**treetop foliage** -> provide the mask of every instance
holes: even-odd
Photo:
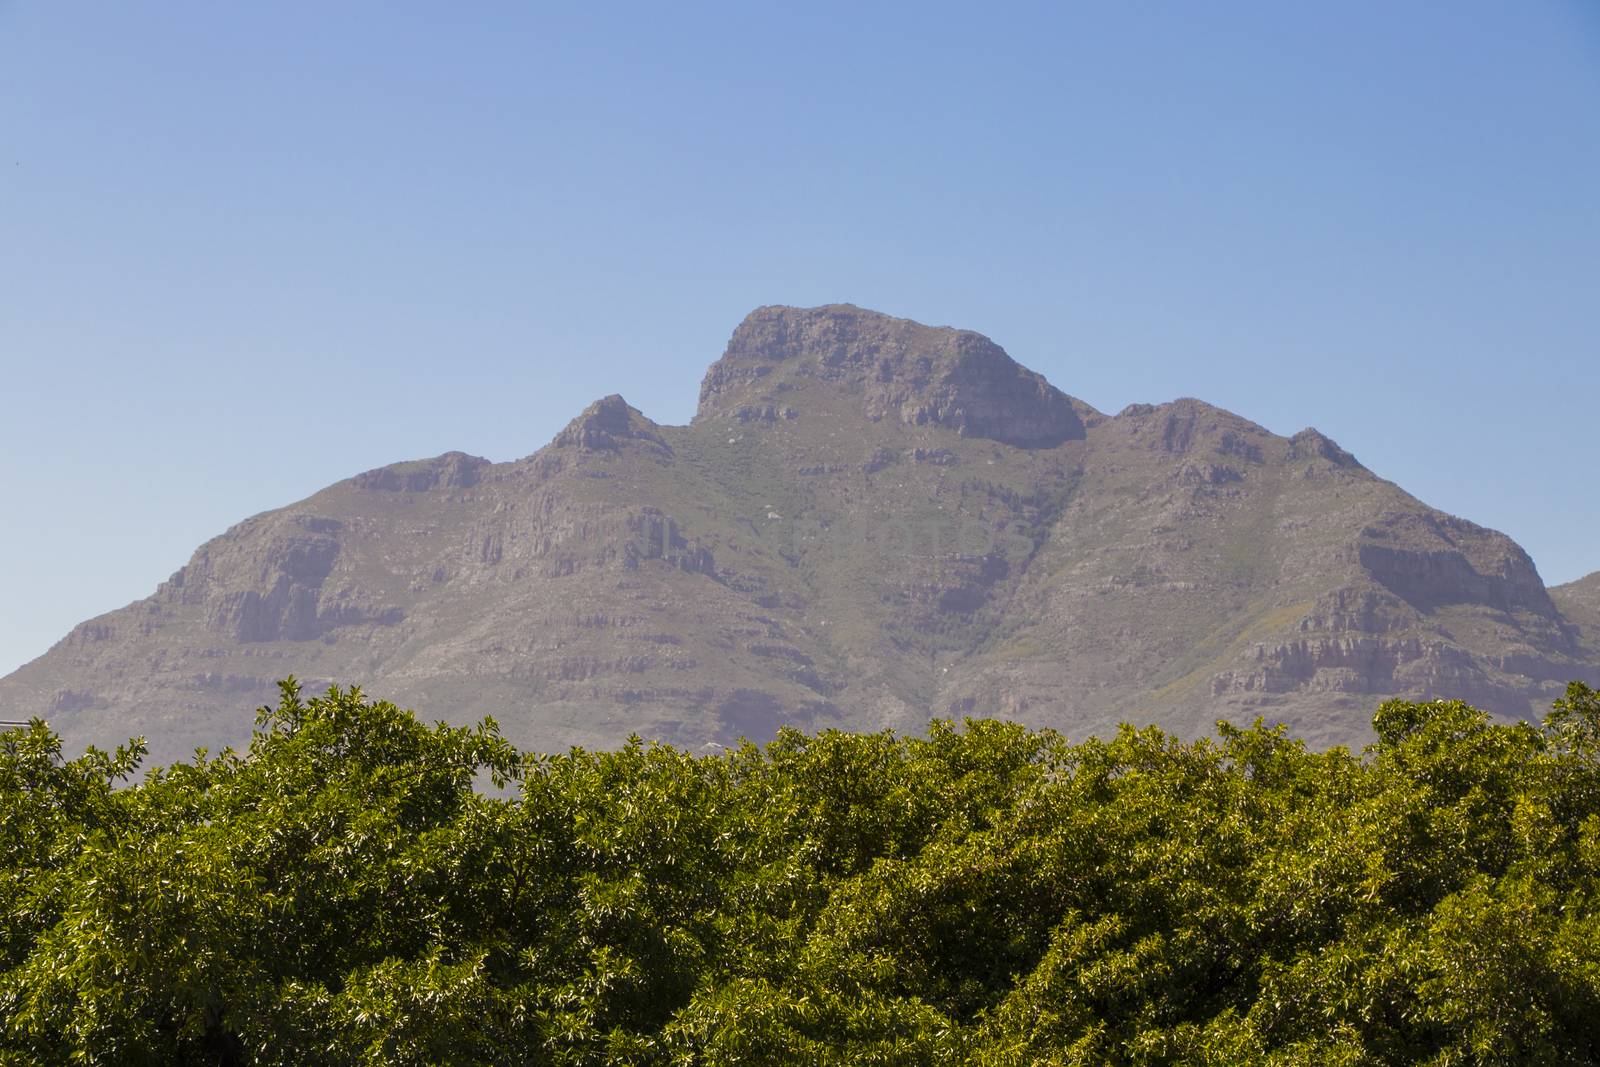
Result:
[[[494,726],[430,726],[353,688],[306,699],[291,678],[276,709],[262,709],[250,747],[152,770],[135,783],[142,745],[66,758],[42,722],[0,736],[0,1064],[989,1064],[1591,1064],[1600,1056],[1600,695],[1576,682],[1541,724],[1503,724],[1460,702],[1383,704],[1368,751],[1312,751],[1277,727],[1219,725],[1216,738],[1185,743],[1153,727],[1080,742],[1000,721],[934,722],[925,737],[784,730],[772,743],[701,756],[634,740],[616,752],[518,753]]]

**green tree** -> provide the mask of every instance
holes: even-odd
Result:
[[[351,688],[304,700],[291,679],[277,707],[261,710],[250,747],[136,775],[140,746],[67,760],[43,723],[0,736],[0,1063],[659,1064],[1591,1064],[1600,1060],[1593,1021],[1600,1016],[1600,695],[1575,683],[1542,724],[1500,723],[1464,704],[1390,702],[1378,710],[1368,751],[1312,751],[1277,727],[1219,725],[1217,737],[1186,743],[1151,727],[1070,745],[1057,734],[992,721],[934,722],[925,737],[783,730],[774,742],[703,758],[635,740],[616,751],[522,756],[486,721],[472,728],[429,725]]]

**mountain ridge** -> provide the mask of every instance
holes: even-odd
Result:
[[[1427,507],[1312,428],[1286,438],[1193,397],[1106,414],[1054,387],[982,335],[833,305],[752,311],[703,378],[698,409],[688,426],[659,426],[614,393],[591,404],[536,453],[502,464],[456,452],[364,471],[294,504],[249,518],[208,542],[149,598],[82,623],[46,654],[0,681],[0,702],[25,714],[46,714],[73,744],[148,732],[161,759],[243,738],[252,706],[286,673],[316,684],[355,682],[428,715],[462,720],[493,713],[525,747],[614,744],[632,733],[693,745],[766,737],[781,723],[918,730],[937,715],[999,714],[1076,733],[1103,732],[1125,717],[1203,734],[1217,717],[1281,719],[1316,743],[1362,743],[1373,708],[1385,696],[1459,696],[1506,716],[1541,711],[1568,678],[1597,676],[1600,598],[1578,583],[1548,593],[1528,555],[1506,536]]]

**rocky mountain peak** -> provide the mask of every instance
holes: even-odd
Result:
[[[642,441],[663,448],[667,447],[656,425],[635,409],[631,408],[619,394],[611,394],[592,403],[553,439],[552,446],[558,448],[571,448],[589,452],[616,451],[626,441]]]
[[[1331,462],[1334,466],[1362,468],[1362,464],[1351,454],[1326,435],[1314,428],[1308,427],[1290,438],[1291,458],[1298,459],[1320,458]]]
[[[833,383],[861,395],[866,415],[873,420],[888,418],[914,425],[930,423],[946,426],[965,436],[987,438],[1026,448],[1050,447],[1085,435],[1085,428],[1071,398],[1010,358],[1000,346],[977,332],[930,326],[848,305],[829,305],[815,308],[763,307],[751,313],[736,329],[722,358],[709,369],[702,383],[697,421],[718,416],[744,419],[748,413],[792,403],[786,395],[818,382]]]

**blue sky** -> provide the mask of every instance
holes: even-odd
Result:
[[[1019,360],[1102,410],[1195,394],[1286,434],[1312,424],[1429,503],[1512,534],[1553,584],[1600,568],[1597,407],[1600,368],[1600,5],[1591,0],[976,4],[643,5],[0,1],[0,673],[41,653],[76,622],[150,593],[202,541],[249,514],[288,503],[362,469],[457,448],[503,461],[535,451],[592,398],[617,391],[660,423],[688,420],[702,372],[753,306],[843,301],[990,334]]]

